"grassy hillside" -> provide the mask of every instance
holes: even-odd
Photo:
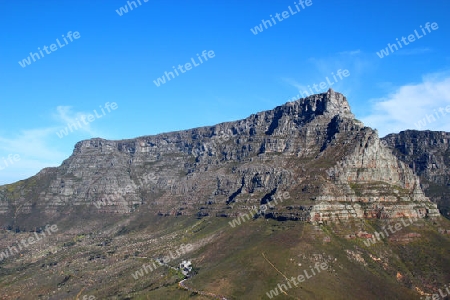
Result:
[[[340,224],[317,226],[307,223],[289,221],[283,222],[262,219],[250,220],[234,228],[229,225],[230,218],[206,218],[145,216],[140,211],[131,219],[123,218],[115,220],[114,225],[105,224],[100,232],[73,232],[69,235],[62,227],[61,234],[50,237],[41,244],[35,244],[16,255],[0,262],[0,287],[3,299],[74,299],[92,295],[99,299],[214,299],[210,296],[198,295],[197,290],[223,296],[227,299],[269,299],[267,294],[279,284],[287,284],[286,280],[307,273],[311,276],[300,283],[296,280],[297,288],[291,280],[291,286],[273,299],[420,299],[420,292],[432,293],[450,281],[450,244],[449,235],[441,233],[443,229],[450,229],[450,222],[443,218],[436,220],[420,220],[369,246],[364,243],[364,238],[353,238],[355,233],[362,231],[370,233],[382,231],[383,221],[356,220]],[[192,250],[136,279],[132,275],[146,264],[150,264],[158,258],[174,253],[183,244],[192,244]],[[182,259],[192,259],[195,275],[184,282],[192,291],[181,289],[178,284],[184,276],[174,269]],[[3,232],[1,250],[31,233],[19,233]],[[326,269],[315,269],[316,276],[311,274],[316,263],[325,264]]]

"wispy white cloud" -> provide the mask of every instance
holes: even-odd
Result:
[[[361,53],[361,50],[359,49],[357,50],[353,50],[340,52],[337,54],[344,55],[356,55]]]
[[[432,52],[432,49],[430,48],[414,48],[410,49],[402,49],[392,54],[399,55],[418,55],[426,53],[428,53]]]
[[[361,119],[366,125],[378,129],[380,136],[408,129],[420,129],[439,130],[450,131],[450,114],[444,110],[450,105],[450,76],[447,72],[446,73],[432,74],[424,76],[422,82],[407,85],[399,87],[393,92],[382,98],[371,100],[372,104],[372,110],[370,114]]]
[[[50,158],[56,152],[47,146],[45,141],[48,137],[55,132],[56,128],[49,128],[26,130],[22,131],[14,137],[10,138],[0,137],[0,149],[5,152],[16,153],[29,153],[28,157],[40,158],[45,157]]]
[[[308,61],[311,66],[307,80],[289,77],[281,78],[283,82],[295,88],[298,94],[303,91],[311,93],[308,86],[312,87],[313,83],[318,85],[322,82],[326,82],[326,77],[328,77],[333,84],[331,88],[344,94],[350,98],[353,89],[358,89],[361,84],[362,77],[366,74],[371,72],[375,69],[378,62],[374,59],[372,55],[365,53],[359,49],[340,52],[327,57],[318,58],[314,57],[309,58]],[[340,69],[349,71],[350,76],[338,80],[338,82],[334,82],[333,75]],[[327,88],[318,92],[325,92],[330,86],[327,85]],[[316,92],[313,88],[313,93],[317,93]],[[296,96],[294,93],[292,97]]]
[[[98,135],[91,127],[89,122],[83,122],[81,117],[85,117],[93,112],[88,113],[86,112],[74,112],[71,106],[58,106],[56,109],[56,113],[53,114],[53,118],[58,122],[61,123],[62,127],[68,126],[70,124],[79,124],[82,126],[77,126],[78,130],[82,132],[88,133],[89,135],[94,136]]]
[[[57,150],[51,145],[50,138],[54,135],[57,128],[46,128],[40,129],[24,130],[13,136],[9,137],[0,137],[0,168],[0,184],[9,183],[32,176],[38,172],[42,168],[59,165],[63,159],[67,158],[67,154]],[[8,156],[13,156],[18,154],[19,160],[8,160]]]
[[[90,113],[74,112],[71,106],[58,106],[53,113],[49,113],[49,119],[53,121],[56,125],[41,128],[29,129],[23,130],[14,134],[7,134],[0,135],[0,184],[10,183],[19,180],[27,178],[35,174],[45,167],[57,166],[71,154],[60,150],[63,144],[56,142],[60,140],[57,135],[58,132],[70,124],[80,124],[83,126],[77,126],[77,130],[73,135],[69,140],[77,140],[81,137],[92,137],[97,134],[92,128],[90,122],[81,122],[81,116],[86,116]],[[7,156],[20,155],[20,160],[11,162]]]
[[[305,88],[307,87],[303,85],[295,80],[296,79],[290,78],[282,78],[283,81],[300,91],[307,89]]]

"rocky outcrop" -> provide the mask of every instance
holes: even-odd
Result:
[[[391,134],[383,138],[383,141],[392,149],[394,154],[402,161],[408,165],[420,178],[421,186],[425,193],[431,200],[437,204],[442,214],[450,219],[450,133],[438,131],[422,131],[408,130],[403,131],[398,134]]]
[[[345,96],[330,89],[327,93],[315,95],[279,106],[272,110],[258,113],[239,121],[224,123],[213,126],[117,141],[94,139],[78,142],[73,153],[60,167],[48,169],[27,180],[0,188],[0,220],[3,225],[33,224],[28,217],[32,215],[59,216],[75,213],[128,214],[138,209],[164,216],[185,215],[235,217],[268,202],[273,196],[288,191],[292,197],[261,213],[262,216],[279,219],[308,220],[320,222],[353,218],[392,218],[417,215],[420,210],[432,217],[437,216],[436,206],[422,193],[418,178],[409,167],[394,156],[391,150],[381,144],[376,132],[355,119]]]

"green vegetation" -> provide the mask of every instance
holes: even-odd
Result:
[[[418,299],[415,287],[430,292],[430,286],[444,285],[450,278],[450,238],[437,232],[439,228],[450,229],[450,222],[446,220],[422,220],[401,230],[394,237],[400,238],[409,233],[419,233],[421,237],[405,242],[396,242],[386,238],[369,247],[364,244],[364,238],[346,239],[345,235],[354,234],[362,230],[371,233],[381,231],[388,221],[378,220],[353,220],[340,224],[335,222],[320,226],[294,221],[280,222],[259,218],[232,229],[228,224],[229,218],[207,217],[199,220],[194,217],[160,217],[148,215],[144,218],[145,212],[137,211],[138,217],[119,226],[120,222],[103,230],[115,228],[111,236],[95,233],[80,233],[63,241],[58,249],[42,256],[34,263],[24,266],[21,262],[9,260],[1,264],[0,288],[8,290],[26,281],[35,280],[41,294],[51,293],[60,282],[59,297],[75,296],[84,287],[83,294],[90,294],[102,299],[211,299],[193,292],[180,289],[177,284],[184,278],[181,272],[170,267],[160,266],[136,279],[131,276],[145,264],[150,265],[158,257],[168,255],[182,244],[193,244],[195,249],[170,262],[169,266],[176,267],[183,258],[194,262],[196,275],[186,281],[188,287],[224,296],[228,299],[265,299],[267,292],[276,287],[278,283],[285,283],[284,275],[288,277],[297,276],[310,269],[317,262],[326,262],[330,268],[288,291],[289,297],[280,294],[276,299]],[[18,270],[25,273],[15,279]]]

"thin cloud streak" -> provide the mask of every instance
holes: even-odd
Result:
[[[439,109],[445,109],[450,103],[450,78],[449,74],[431,74],[423,77],[422,83],[410,84],[399,87],[392,93],[382,98],[371,100],[372,104],[372,112],[361,120],[367,125],[378,129],[380,136],[409,129],[424,130],[441,130],[450,131],[450,113],[440,113]],[[425,121],[426,125],[421,128],[417,125]],[[434,121],[433,121],[432,115],[434,115]],[[438,111],[438,115],[434,114]]]

